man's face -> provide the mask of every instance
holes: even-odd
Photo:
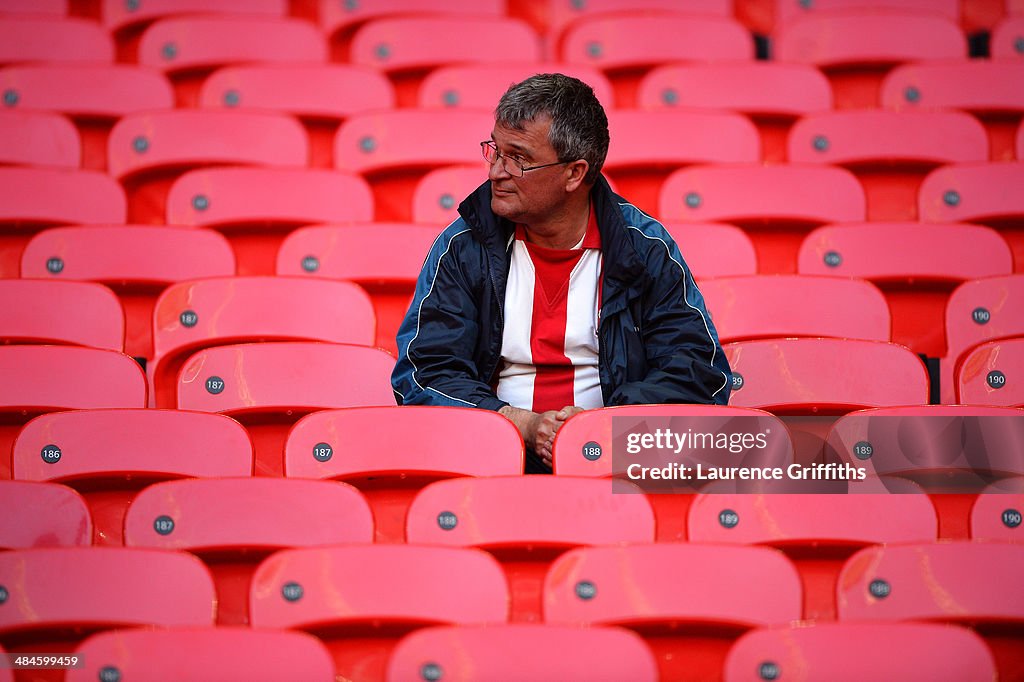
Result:
[[[526,167],[558,162],[558,157],[548,138],[551,121],[548,116],[524,123],[523,130],[517,130],[496,124],[491,135],[499,153],[510,158],[500,159],[490,166],[488,177],[492,184],[491,208],[495,214],[515,222],[527,225],[550,218],[552,213],[556,212],[566,199],[565,166],[559,165],[528,171],[521,177],[515,177],[504,170],[503,163],[514,170],[516,161]]]

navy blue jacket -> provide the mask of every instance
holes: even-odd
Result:
[[[702,297],[677,247],[662,225],[613,193],[602,176],[591,191],[602,244],[603,276],[599,331],[599,373],[605,405],[676,403],[727,404],[730,391],[730,369]],[[491,385],[498,373],[504,323],[503,310],[514,229],[512,224],[490,212],[490,184],[488,180],[459,206],[460,217],[445,229],[431,247],[418,280],[414,298],[397,334],[399,357],[391,380],[398,404],[470,406],[496,410],[508,404],[497,397]]]

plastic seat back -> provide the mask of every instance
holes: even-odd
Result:
[[[988,487],[977,498],[970,512],[970,535],[971,539],[1014,542],[1021,543],[1024,539],[1021,521],[1024,508],[1024,477],[1015,477],[1000,481]]]
[[[5,521],[0,530],[0,549],[27,549],[39,547],[85,546],[92,544],[92,521],[85,499],[71,488],[53,483],[7,480],[0,480],[0,493],[5,505]]]
[[[1014,338],[984,343],[976,347],[964,357],[956,373],[957,402],[962,404],[1003,406],[1010,407],[1024,407],[1024,384],[1021,380],[1021,370],[1024,359],[1024,338]]]
[[[758,271],[758,263],[754,243],[744,230],[733,225],[711,222],[682,223],[678,222],[666,222],[662,225],[677,244],[687,264],[696,279],[701,280],[708,278],[753,275]]]
[[[0,114],[0,164],[50,167],[74,169],[79,167],[81,162],[81,138],[72,122],[62,115],[54,113],[4,110]]]
[[[991,56],[995,59],[1020,61],[1024,52],[1024,43],[1022,39],[1024,35],[1024,19],[1019,11],[1004,18],[995,26],[991,37],[990,50]]]
[[[114,59],[114,44],[109,34],[96,22],[76,17],[17,16],[2,16],[0,22],[0,65],[40,62],[82,63],[112,63]]]
[[[0,283],[0,307],[6,311],[5,320],[0,326],[0,343],[30,343],[78,345],[120,351],[124,350],[124,311],[115,294],[106,287],[94,283],[4,279]]]
[[[538,73],[560,73],[580,80],[592,87],[597,98],[607,110],[613,107],[614,101],[612,84],[600,70],[589,66],[571,65],[554,62],[532,63],[507,63],[479,63],[442,66],[429,73],[423,80],[418,97],[418,106],[422,108],[433,108],[452,109],[461,108],[493,110],[500,98],[510,86]]]
[[[419,223],[446,226],[459,217],[458,208],[460,203],[488,179],[488,170],[485,164],[466,164],[441,168],[427,173],[417,183],[412,203],[412,222]]]

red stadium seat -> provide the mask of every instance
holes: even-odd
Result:
[[[984,127],[968,113],[952,111],[907,111],[861,110],[829,112],[804,117],[793,126],[788,142],[788,157],[791,162],[839,165],[851,169],[866,190],[868,220],[914,220],[918,218],[916,197],[922,180],[928,172],[943,164],[986,160],[989,154],[987,137]]]
[[[0,496],[4,500],[5,512],[5,522],[0,529],[0,550],[17,549],[28,549],[38,547],[87,546],[92,543],[92,521],[88,507],[83,497],[69,487],[52,483],[0,480]]]
[[[375,334],[375,324],[372,304],[364,290],[350,282],[293,277],[233,277],[192,280],[175,284],[165,290],[155,304],[153,319],[154,356],[148,372],[152,382],[155,407],[174,408],[179,371],[191,354],[203,348],[230,344],[263,341],[322,341],[372,346]]]
[[[790,0],[775,0],[775,18],[777,25],[781,27],[805,17],[825,16],[843,13],[862,12],[899,11],[917,14],[937,14],[955,22],[959,21],[961,9],[958,0],[816,0],[810,3],[795,2]]]
[[[498,16],[449,15],[445,16],[417,16],[378,18],[370,21],[357,30],[352,38],[350,59],[353,64],[375,67],[385,73],[395,86],[398,106],[414,107],[419,100],[419,90],[424,77],[433,69],[446,65],[468,63],[538,62],[541,57],[540,39],[527,24],[519,20]],[[501,49],[495,49],[494,36],[501,36]]]
[[[965,355],[959,365],[956,374],[957,401],[962,404],[1003,406],[1010,407],[1024,407],[1024,384],[1021,380],[1020,370],[1024,367],[1024,338],[1015,338],[992,341],[979,345]]]
[[[864,280],[805,275],[726,277],[703,281],[700,287],[707,306],[714,316],[715,326],[721,342],[726,342],[783,337],[826,337],[889,341],[891,321],[885,297],[877,287]]]
[[[787,426],[770,414],[757,410],[721,406],[677,405],[610,407],[582,412],[569,419],[557,434],[553,446],[553,470],[557,476],[625,477],[632,462],[622,455],[628,452],[628,438],[631,433],[654,433],[659,428],[667,428],[679,434],[688,431],[725,433],[740,432],[775,432],[765,451],[749,450],[743,461],[752,466],[786,466],[794,462],[794,449]],[[704,483],[699,482],[667,481],[662,485],[645,480],[643,486],[653,507],[657,521],[657,541],[678,542],[686,539],[686,514],[693,497],[692,493]],[[691,450],[688,457],[703,464],[715,462],[715,454]]]
[[[467,164],[441,168],[427,173],[417,182],[412,204],[412,222],[446,226],[458,217],[458,205],[488,179],[488,170],[485,164]]]
[[[224,413],[239,419],[250,433],[256,445],[256,475],[279,476],[283,474],[283,444],[289,428],[301,417],[316,410],[342,407],[393,405],[395,400],[389,383],[395,360],[384,351],[364,346],[328,343],[296,342],[270,342],[222,346],[204,349],[192,355],[180,371],[177,389],[177,409]]]
[[[136,495],[125,517],[124,544],[129,546],[188,551],[202,558],[213,575],[218,597],[217,622],[222,625],[244,625],[249,623],[248,597],[252,575],[258,563],[270,553],[283,548],[352,543],[372,543],[374,535],[373,520],[369,506],[357,490],[349,486],[332,482],[291,479],[247,478],[219,478],[169,481],[149,486]]]
[[[1016,157],[1019,160],[1024,160],[1024,120],[1018,128],[1015,141]]]
[[[494,126],[494,119],[490,112],[478,110],[395,110],[356,115],[341,124],[334,142],[334,161],[336,169],[363,175],[374,189],[375,219],[379,221],[410,220],[413,193],[417,182],[430,170],[449,165],[481,163],[480,142],[488,138]]]
[[[644,111],[619,109],[608,113],[611,142],[603,172],[611,178],[619,194],[642,210],[654,214],[662,186],[671,172],[688,165],[707,163],[753,163],[760,159],[760,140],[756,129],[748,119],[736,113],[712,111]],[[681,135],[679,131],[701,131],[699,135]]]
[[[781,26],[776,34],[774,56],[779,61],[809,64],[822,69],[832,84],[835,109],[871,108],[878,105],[879,88],[886,73],[901,63],[946,59],[964,59],[968,56],[965,36],[954,20],[937,14],[895,10],[881,11],[864,10],[844,13],[811,14]]]
[[[866,215],[864,190],[854,175],[845,169],[828,166],[792,165],[752,165],[706,165],[681,169],[668,176],[661,188],[657,213],[663,220],[692,221],[724,221],[743,227],[754,241],[761,273],[795,273],[797,249],[809,229],[826,223],[862,221]]]
[[[881,87],[880,102],[883,107],[900,110],[912,110],[951,108],[966,111],[978,117],[987,128],[990,150],[990,159],[994,161],[1007,161],[1015,158],[1014,137],[1024,114],[1024,95],[1014,85],[1024,80],[1024,63],[977,60],[962,60],[957,62],[908,64],[894,69],[886,78]]]
[[[281,17],[287,14],[287,0],[148,0],[144,3],[131,4],[118,0],[101,0],[101,14],[102,22],[107,29],[114,33],[123,34],[160,19],[181,16],[210,15],[251,15],[269,17]]]
[[[205,79],[199,93],[198,107],[213,109],[260,109],[278,111],[294,115],[300,119],[310,138],[310,166],[328,168],[333,166],[333,140],[340,122],[356,114],[393,107],[395,102],[394,89],[387,77],[372,68],[343,64],[264,64],[260,65],[230,66],[219,69]]]
[[[373,197],[369,187],[361,177],[324,169],[294,169],[242,167],[191,170],[174,181],[167,195],[167,223],[174,225],[194,225],[218,229],[228,237],[236,256],[238,275],[272,275],[280,243],[289,231],[301,225],[324,223],[364,222],[373,219]]]
[[[74,487],[86,498],[94,521],[93,543],[99,545],[122,545],[124,513],[136,493],[151,482],[186,477],[251,476],[253,469],[253,445],[242,427],[224,416],[160,410],[128,409],[100,410],[82,410],[43,415],[32,420],[22,428],[13,447],[13,476],[16,480],[57,482]]]
[[[70,120],[59,114],[44,112],[5,110],[0,112],[0,165],[24,165],[74,169],[79,167],[81,160],[81,140],[78,132]]]
[[[724,669],[724,682],[759,682],[774,675],[779,679],[866,679],[926,679],[938,682],[979,682],[996,679],[995,665],[991,653],[983,640],[969,629],[929,623],[819,623],[809,626],[754,630],[741,637],[729,652]]]
[[[849,339],[804,338],[749,341],[726,344],[724,349],[732,369],[732,389],[730,405],[768,410],[776,414],[812,414],[820,416],[841,414],[865,407],[924,404],[928,402],[929,381],[923,362],[905,347],[890,343]]]
[[[456,109],[461,108],[493,110],[508,87],[538,73],[559,73],[579,79],[592,87],[598,99],[606,109],[613,108],[614,100],[612,86],[609,80],[596,68],[552,62],[536,63],[478,63],[438,67],[424,78],[419,93],[418,106],[422,108]]]
[[[0,669],[0,682],[14,682],[14,674],[12,669],[8,669]],[[7,654],[6,650],[0,645],[0,655],[6,656]]]
[[[328,651],[316,638],[305,633],[224,627],[220,628],[176,628],[155,630],[139,629],[110,631],[90,636],[74,652],[84,659],[84,666],[66,671],[65,682],[91,682],[117,675],[119,680],[144,679],[153,682],[170,682],[187,679],[299,679],[311,682],[329,682],[334,679],[334,667]]]
[[[953,377],[960,360],[968,350],[981,343],[995,339],[1024,337],[1024,317],[1019,312],[1024,304],[1024,273],[966,281],[953,290],[946,305],[945,326],[947,341],[947,355],[940,360],[942,403],[955,403],[955,394]]]
[[[507,477],[459,478],[432,483],[417,494],[409,509],[406,531],[406,541],[413,544],[471,547],[487,550],[502,563],[508,579],[511,599],[509,621],[514,622],[538,622],[541,617],[541,588],[545,573],[553,560],[568,549],[580,546],[653,542],[655,538],[655,519],[651,504],[638,488],[623,481],[616,481],[617,491],[609,482],[594,478],[552,477],[515,475]]]
[[[602,625],[623,625],[639,631],[656,655],[661,679],[686,680],[709,679],[718,675],[730,643],[742,630],[774,624],[787,624],[800,617],[802,595],[799,578],[793,565],[778,551],[757,547],[740,547],[674,543],[573,549],[557,559],[548,573],[544,587],[544,617],[547,624],[585,626]]]
[[[317,412],[300,419],[288,434],[284,449],[285,475],[294,478],[331,479],[346,482],[360,489],[373,507],[378,542],[404,542],[408,505],[420,489],[432,481],[463,476],[496,476],[522,474],[524,445],[517,429],[503,416],[488,411],[469,408],[421,406],[385,407],[358,407]],[[487,443],[488,457],[480,457],[481,443]]]
[[[682,223],[676,222],[665,222],[663,226],[677,244],[694,277],[698,279],[747,275],[756,274],[758,267],[754,244],[745,231],[733,225],[709,222]]]
[[[369,223],[361,225],[331,226],[316,226],[297,229],[285,238],[278,255],[276,271],[278,275],[299,275],[348,280],[358,284],[369,293],[373,301],[377,322],[376,346],[396,352],[396,333],[409,307],[416,281],[428,250],[441,230],[435,226],[394,223]]]
[[[124,350],[124,312],[116,296],[107,288],[96,284],[80,282],[48,282],[40,280],[0,279],[0,306],[6,313],[0,325],[0,343],[49,343],[77,345],[120,351]]]
[[[235,64],[258,63],[326,63],[328,54],[326,40],[312,23],[298,19],[277,17],[216,15],[212,16],[185,16],[161,19],[147,28],[138,39],[138,64],[159,70],[170,78],[175,88],[177,105],[181,107],[195,107],[203,79],[218,67]]]
[[[68,15],[68,0],[8,0],[0,10],[0,14],[4,14],[19,15],[24,14],[41,15],[57,17],[63,17]]]
[[[619,108],[636,106],[638,83],[651,68],[672,62],[750,60],[754,58],[754,41],[743,26],[729,17],[671,12],[597,14],[582,18],[566,28],[558,46],[558,54],[564,63],[594,67],[604,71],[615,87],[615,103]],[[679,9],[693,10],[676,5]]]
[[[1014,272],[1024,273],[1024,201],[1016,189],[1024,180],[1024,161],[996,163],[957,164],[939,168],[931,172],[922,182],[918,196],[920,219],[925,222],[977,222],[998,229],[1010,245],[1014,255]]]
[[[114,44],[109,34],[95,22],[76,17],[16,16],[0,16],[0,65],[46,62],[110,64],[114,61]]]
[[[308,159],[308,139],[300,122],[284,114],[269,112],[171,110],[125,116],[112,129],[108,142],[108,168],[111,175],[125,186],[130,200],[128,215],[130,222],[160,224],[164,223],[166,194],[173,181],[186,169],[208,165],[258,165],[296,167],[305,166]]]
[[[15,109],[52,111],[70,116],[81,136],[81,164],[84,168],[102,170],[106,169],[107,138],[114,123],[121,116],[148,110],[172,108],[174,100],[173,90],[168,80],[161,74],[145,68],[121,64],[30,64],[0,69],[0,85],[6,105]]]
[[[142,626],[212,626],[215,603],[214,590],[210,574],[197,558],[181,553],[120,548],[64,547],[0,552],[0,585],[8,608],[0,609],[0,638],[9,652],[39,652],[41,646],[54,653],[70,653],[84,636],[102,629]]]
[[[219,234],[210,230],[178,227],[110,225],[51,228],[41,231],[28,242],[21,259],[21,276],[25,278],[99,282],[113,289],[120,299],[125,312],[124,349],[130,356],[153,358],[152,329],[153,307],[160,292],[171,283],[192,278],[233,275],[235,271],[234,257],[228,242]]]
[[[702,64],[670,64],[653,69],[640,81],[636,104],[643,109],[704,108],[729,110],[745,114],[755,123],[760,133],[763,160],[770,163],[784,161],[786,157],[786,137],[793,122],[801,116],[832,108],[832,96],[829,82],[820,71],[809,65],[768,62],[725,62]]]
[[[802,494],[772,493],[755,495],[747,493],[698,495],[689,509],[688,536],[689,542],[771,546],[785,551],[801,573],[804,592],[803,618],[811,620],[834,620],[836,579],[844,561],[857,549],[867,545],[909,542],[927,542],[937,539],[938,525],[935,509],[923,491],[918,494],[858,494],[857,483],[850,483],[849,494],[833,493]]]
[[[490,556],[479,550],[438,547],[353,545],[336,547],[283,550],[267,558],[255,572],[250,600],[252,627],[304,630],[321,635],[333,655],[337,675],[343,679],[382,679],[391,650],[400,636],[418,627],[439,624],[499,624],[506,621],[508,592],[500,565]]]
[[[22,252],[32,234],[47,226],[59,224],[92,224],[110,222],[124,222],[126,214],[126,200],[124,190],[109,177],[99,172],[36,168],[0,167],[0,277],[17,277]]]
[[[1024,476],[1006,479],[988,487],[977,498],[971,510],[970,519],[970,538],[977,540],[987,540],[1024,543],[1024,528],[1021,523],[1021,514],[1024,509]]]
[[[1021,60],[1024,53],[1024,14],[1016,14],[1005,18],[995,26],[991,38],[990,49],[991,55],[994,59]]]
[[[658,679],[656,663],[649,649],[635,633],[621,628],[600,627],[584,628],[537,625],[512,624],[479,627],[469,626],[437,626],[416,631],[403,638],[394,649],[389,660],[386,679],[390,682],[419,682],[436,669],[446,679],[500,679],[513,670],[523,679],[581,680],[586,679],[631,680],[635,682],[653,682]]]
[[[982,277],[1004,275],[1012,272],[1012,257],[1008,246],[998,232],[984,226],[960,224],[877,223],[851,223],[821,227],[806,236],[798,257],[798,273],[805,274],[859,277],[872,281],[885,292],[893,320],[892,340],[933,357],[946,356],[946,344],[943,322],[946,303],[952,289],[963,281]]]
[[[1024,649],[1021,645],[1020,625],[1024,618],[1024,585],[1016,579],[1024,562],[1024,546],[1018,544],[969,542],[945,542],[919,545],[894,545],[864,549],[849,559],[841,574],[837,594],[840,621],[865,621],[922,620],[970,624],[985,638],[994,655],[999,679],[1016,679],[1024,672]]]

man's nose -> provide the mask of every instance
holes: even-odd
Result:
[[[506,178],[511,175],[504,169],[504,159],[501,157],[497,157],[494,163],[489,164],[488,175],[488,179],[493,181],[494,180]]]

